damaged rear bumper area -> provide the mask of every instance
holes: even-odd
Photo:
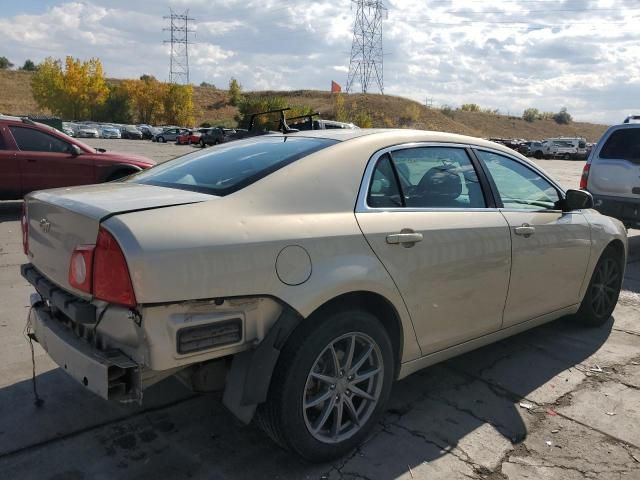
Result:
[[[32,306],[29,316],[29,321],[35,337],[38,342],[53,360],[68,374],[82,384],[89,390],[105,399],[123,402],[140,400],[141,396],[139,366],[118,350],[99,351],[83,339],[78,337],[69,329],[54,317],[50,308],[41,298],[39,294],[32,294],[31,298]]]
[[[21,275],[34,286],[38,292],[31,295],[31,305],[28,321],[32,336],[61,368],[89,390],[105,399],[121,402],[141,401],[142,396],[141,367],[120,350],[112,348],[98,348],[96,342],[99,336],[96,332],[96,310],[92,304],[73,296],[52,284],[30,264],[21,266]]]

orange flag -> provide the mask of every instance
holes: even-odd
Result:
[[[334,81],[332,79],[331,86],[331,93],[338,93],[342,91],[342,89],[340,85]]]

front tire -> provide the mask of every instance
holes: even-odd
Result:
[[[575,316],[576,320],[586,326],[597,327],[602,325],[607,322],[614,310],[617,303],[623,280],[622,275],[623,270],[622,257],[613,247],[610,246],[605,249],[598,262],[595,268],[579,310]]]
[[[310,461],[319,462],[343,456],[364,441],[369,432],[383,413],[390,394],[394,373],[394,361],[393,350],[387,332],[376,317],[367,312],[356,309],[315,315],[293,333],[281,353],[270,387],[267,402],[259,407],[256,420],[259,426],[277,443]]]

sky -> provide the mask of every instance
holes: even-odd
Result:
[[[534,107],[542,111],[556,111],[565,106],[576,120],[619,124],[630,113],[640,114],[640,0],[384,0],[389,16],[383,21],[384,85],[386,94],[399,95],[436,106],[476,103],[484,108],[499,109],[501,113],[520,116],[525,108]],[[353,13],[350,0],[170,0],[97,0],[75,1],[0,0],[0,54],[19,66],[28,58],[38,63],[47,57],[62,58],[68,54],[83,59],[100,57],[108,77],[137,78],[142,74],[151,74],[162,80],[169,80],[169,46],[166,42],[169,8],[194,18],[189,50],[191,82],[197,85],[204,81],[225,89],[231,77],[237,78],[246,90],[329,89],[331,80],[346,85],[352,39]]]

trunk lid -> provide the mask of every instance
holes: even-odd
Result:
[[[95,244],[101,221],[116,214],[206,201],[217,197],[200,193],[155,186],[130,183],[110,183],[99,185],[38,191],[27,195],[25,199],[27,210],[29,230],[29,259],[36,268],[51,281],[68,291],[86,299],[90,296],[71,287],[68,282],[68,273],[71,254],[77,245],[88,244]]]

